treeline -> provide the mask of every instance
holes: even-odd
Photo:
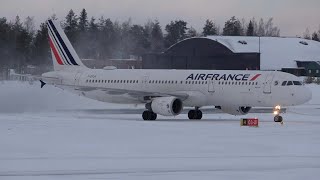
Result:
[[[148,53],[157,53],[162,52],[167,48],[181,40],[192,37],[215,35],[240,36],[280,36],[280,29],[273,24],[273,18],[266,20],[262,19],[258,20],[254,18],[248,21],[244,19],[239,19],[233,16],[225,23],[223,29],[212,20],[207,19],[200,33],[198,32],[185,21],[181,20],[176,20],[172,21],[163,28],[157,20],[150,20],[143,25],[135,24],[129,19],[124,22],[113,21],[109,18],[101,17],[98,18],[94,17],[89,18],[84,8],[77,16],[74,11],[70,10],[63,21],[59,20],[71,42],[82,59],[99,59],[103,60],[111,58],[127,58],[131,55],[139,56]],[[51,56],[48,41],[46,22],[41,23],[40,28],[36,30],[33,17],[28,17],[22,22],[18,15],[13,22],[8,20],[4,17],[0,19],[0,66],[2,67],[18,69],[27,65],[42,65],[46,66],[51,65]],[[317,41],[320,32],[316,32],[317,36],[311,35]],[[55,14],[50,18],[57,20]]]

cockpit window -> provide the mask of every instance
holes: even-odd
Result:
[[[297,85],[301,86],[303,84],[301,82],[297,81],[293,81],[294,86],[295,85]]]
[[[288,81],[287,87],[288,86],[289,86],[293,85],[293,82],[292,81]]]
[[[287,82],[288,81],[284,81],[282,84],[282,86],[286,86]]]

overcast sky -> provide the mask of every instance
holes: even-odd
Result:
[[[104,16],[113,20],[123,21],[131,17],[133,22],[137,24],[143,24],[149,19],[158,19],[163,27],[172,20],[181,19],[187,21],[189,26],[192,26],[198,30],[202,28],[206,19],[212,19],[223,28],[224,22],[234,16],[240,19],[244,18],[248,20],[253,17],[266,19],[270,17],[274,17],[274,22],[276,26],[280,27],[282,36],[291,36],[302,35],[308,27],[311,32],[319,29],[320,21],[320,0],[229,0],[0,0],[0,17],[7,17],[8,20],[13,20],[17,14],[23,19],[27,16],[33,16],[38,25],[50,16],[55,13],[60,20],[63,20],[70,9],[73,9],[78,15],[83,7],[87,10],[89,17],[93,16],[97,17]]]

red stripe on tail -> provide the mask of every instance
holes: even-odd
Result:
[[[53,43],[50,37],[49,38],[49,43],[51,48],[58,63],[58,64],[63,65],[64,65],[56,49],[55,48]]]
[[[260,76],[262,75],[260,74],[258,74],[254,76],[250,81],[254,81],[255,80]]]

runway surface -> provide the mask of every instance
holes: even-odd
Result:
[[[284,116],[285,124],[281,125],[273,122],[273,115],[269,113],[254,113],[239,117],[218,113],[205,113],[203,121],[189,121],[186,114],[171,118],[160,116],[158,121],[142,121],[139,112],[142,107],[132,108],[108,105],[107,106],[74,96],[62,92],[54,95],[55,89],[46,91],[48,98],[29,85],[23,85],[24,89],[8,91],[5,97],[0,95],[1,99],[12,100],[6,103],[11,107],[10,111],[0,112],[0,180],[21,179],[25,180],[62,179],[147,179],[235,179],[239,180],[258,179],[299,179],[317,180],[320,175],[320,113],[318,99],[306,105],[288,109]],[[261,120],[259,128],[240,127],[239,119],[244,117],[257,117]],[[26,109],[18,105],[13,109],[15,101],[28,105],[31,98],[42,97],[45,103],[61,103],[44,109],[41,103],[32,104]],[[21,85],[9,85],[1,86],[10,89]],[[16,99],[19,95],[14,92],[23,94],[24,99]],[[63,104],[63,99],[72,101]],[[0,107],[6,106],[1,100]]]

